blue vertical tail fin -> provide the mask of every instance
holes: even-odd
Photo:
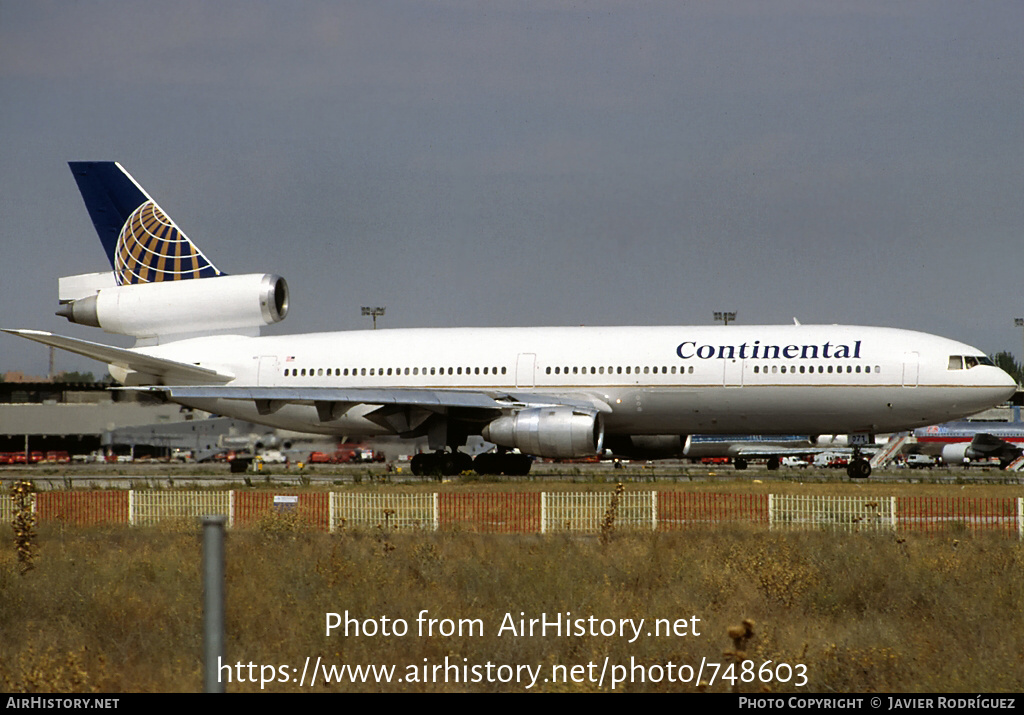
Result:
[[[93,223],[109,259],[118,285],[183,280],[218,276],[222,274],[172,221],[132,177],[117,162],[70,162],[69,164]]]

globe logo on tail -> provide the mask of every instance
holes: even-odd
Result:
[[[118,285],[182,280],[216,276],[221,274],[188,238],[153,201],[149,200],[140,205],[129,217],[123,226],[118,239],[115,253],[114,271]]]

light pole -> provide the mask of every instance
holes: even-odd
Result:
[[[724,321],[724,325],[728,325],[730,321],[735,321],[737,313],[735,312],[714,312],[714,320],[719,321]]]
[[[376,320],[378,316],[383,316],[385,313],[386,307],[375,307],[363,306],[360,313],[364,316],[372,316],[373,320],[373,329],[376,330]]]
[[[1015,326],[1019,327],[1024,329],[1024,318],[1015,318],[1014,321]],[[1022,351],[1020,364],[1024,367],[1024,353]],[[1022,330],[1022,335],[1024,335],[1024,330]]]

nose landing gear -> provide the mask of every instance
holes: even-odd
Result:
[[[861,456],[859,447],[854,446],[854,450],[853,457],[847,466],[847,473],[849,478],[854,479],[866,479],[871,475],[872,469],[869,461]]]

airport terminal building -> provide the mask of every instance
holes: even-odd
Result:
[[[71,455],[86,454],[102,449],[104,433],[122,428],[183,423],[204,418],[205,414],[139,392],[111,390],[104,383],[12,382],[0,382],[0,452],[38,452],[63,451]]]

